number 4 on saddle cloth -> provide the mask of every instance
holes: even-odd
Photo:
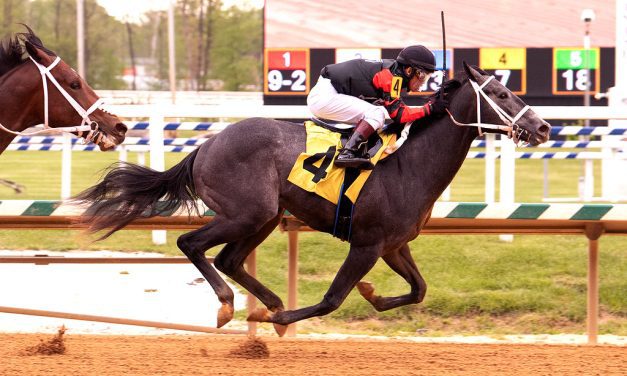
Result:
[[[339,168],[334,166],[333,161],[347,140],[352,129],[333,128],[321,121],[315,119],[315,121],[306,121],[304,125],[307,133],[306,150],[299,155],[288,177],[288,181],[308,191],[319,195],[337,206],[333,235],[343,240],[350,241],[350,228],[352,216],[353,205],[356,201],[363,186],[373,170],[361,170],[353,168]],[[376,169],[376,164],[387,156],[384,151],[388,145],[393,145],[396,140],[396,134],[375,134],[368,140],[368,152],[371,157],[371,161]]]

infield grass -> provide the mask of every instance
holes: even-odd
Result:
[[[530,235],[516,235],[511,243],[500,241],[497,235],[466,235],[444,236],[426,235],[411,242],[412,253],[429,287],[425,301],[421,304],[378,313],[354,290],[340,309],[326,317],[307,320],[299,324],[301,329],[319,332],[350,332],[407,335],[418,333],[429,335],[452,334],[560,333],[581,333],[585,331],[587,252],[587,240],[584,236]],[[180,256],[175,241],[182,232],[168,231],[168,244],[161,246],[152,245],[150,231],[121,231],[102,243],[90,243],[76,231],[53,230],[41,231],[0,231],[0,249],[14,249],[151,251]],[[603,236],[600,241],[600,290],[601,312],[600,332],[627,336],[627,237]],[[58,199],[60,194],[60,152],[5,152],[0,159],[0,177],[16,181],[26,186],[25,194],[16,195],[7,188],[0,186],[0,199]],[[319,302],[347,253],[348,246],[327,234],[315,233],[300,233],[299,307]],[[287,258],[287,236],[277,231],[258,248],[258,275],[260,280],[286,300]],[[74,156],[72,194],[98,182],[101,170],[117,159],[117,153],[75,152]],[[516,160],[516,202],[540,202],[543,194],[542,179],[543,160]],[[452,185],[451,201],[483,201],[484,160],[468,160]],[[577,197],[577,182],[582,170],[582,161],[550,160],[550,197]],[[374,283],[379,295],[403,295],[409,291],[408,285],[380,261],[365,279]],[[595,193],[600,191],[600,162],[595,161]],[[166,154],[166,166],[173,166],[184,154]],[[129,152],[129,161],[136,162],[136,155]],[[213,255],[220,249],[212,249],[206,254]],[[245,314],[239,311],[236,316],[242,320]]]

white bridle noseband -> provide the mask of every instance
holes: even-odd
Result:
[[[73,98],[71,97],[50,72],[61,60],[58,56],[47,68],[29,56],[40,72],[42,77],[44,98],[44,129],[28,133],[11,131],[0,124],[0,129],[15,135],[33,135],[49,131],[60,132],[76,132],[79,137],[83,137],[88,142],[99,144],[106,139],[106,135],[100,131],[97,122],[91,120],[88,116],[104,104],[104,100],[100,98],[90,107],[86,110]],[[47,80],[49,80],[56,86],[59,91],[82,118],[81,126],[59,127],[52,128],[49,124],[49,105]]]
[[[509,138],[513,138],[514,142],[518,144],[522,135],[528,132],[516,124],[516,123],[530,108],[529,104],[524,107],[513,117],[508,114],[483,91],[483,89],[495,76],[490,76],[484,83],[480,85],[474,80],[469,80],[476,94],[477,116],[477,123],[459,123],[447,108],[447,111],[453,123],[459,126],[466,126],[477,127],[479,131],[479,136],[483,135],[482,128],[489,129],[499,130],[507,132]],[[485,100],[496,113],[503,122],[505,124],[498,124],[482,123],[481,118],[481,98],[482,96]]]

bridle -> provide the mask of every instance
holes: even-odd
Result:
[[[73,98],[67,92],[58,82],[55,77],[51,74],[51,70],[62,60],[58,57],[47,67],[42,65],[29,56],[29,57],[39,70],[42,76],[44,99],[44,129],[26,133],[13,131],[0,124],[0,129],[12,134],[20,136],[21,135],[29,136],[45,132],[53,131],[61,133],[64,132],[76,132],[79,137],[83,137],[86,142],[92,142],[99,145],[107,136],[100,130],[97,122],[90,119],[88,116],[98,109],[104,104],[104,100],[100,98],[86,110]],[[59,127],[50,127],[49,122],[49,104],[47,79],[53,83],[68,102],[82,118],[81,126]]]
[[[481,137],[483,134],[483,129],[492,129],[507,132],[508,137],[518,144],[522,141],[523,144],[528,144],[531,137],[531,134],[516,123],[530,108],[529,104],[524,107],[513,117],[508,114],[482,90],[495,76],[490,76],[484,83],[480,85],[475,81],[469,78],[469,80],[475,92],[477,100],[477,122],[473,123],[461,123],[456,120],[448,108],[446,110],[453,123],[459,126],[477,127]],[[497,114],[504,124],[499,124],[483,123],[481,120],[481,97],[483,97],[490,106]],[[387,147],[385,151],[386,154],[391,154],[400,148],[407,138],[409,133],[410,128],[413,122],[407,122],[400,135],[394,144]]]
[[[477,98],[477,122],[473,123],[462,123],[457,121],[447,108],[447,111],[453,123],[459,126],[464,126],[477,127],[479,131],[479,136],[483,135],[483,129],[492,129],[507,132],[508,138],[512,139],[517,145],[521,141],[525,144],[529,143],[531,136],[529,132],[518,125],[517,122],[530,108],[529,104],[524,107],[513,117],[512,117],[488,96],[482,89],[495,77],[491,75],[483,84],[479,85],[476,81],[469,79]],[[497,114],[504,124],[497,124],[483,123],[481,120],[481,97],[483,97],[488,104]]]

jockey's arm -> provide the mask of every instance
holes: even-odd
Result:
[[[384,105],[391,119],[398,123],[405,123],[419,119],[429,115],[430,111],[429,105],[413,107],[407,106],[400,97],[400,89],[393,90],[393,75],[389,69],[384,69],[374,75],[373,82],[374,86],[383,92]],[[397,95],[393,95],[395,91]]]

